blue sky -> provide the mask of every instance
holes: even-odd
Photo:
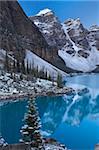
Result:
[[[60,19],[63,23],[66,19],[70,18],[74,18],[72,19],[79,18],[80,18],[81,22],[83,23],[85,27],[89,27],[94,24],[95,24],[99,25],[99,1],[97,0],[98,1],[92,0],[94,1],[90,0],[92,1],[86,0],[88,1],[83,0],[82,2],[82,0],[76,1],[72,0],[71,2],[71,0],[67,1],[68,0],[61,1],[57,0],[59,1],[49,0],[51,1],[45,0],[47,1],[39,0],[40,1],[36,0],[37,1],[33,0],[18,0],[21,6],[27,15],[27,16],[31,16],[36,14],[41,10],[45,8],[48,8],[54,11],[56,15],[57,17],[58,15],[59,21]]]

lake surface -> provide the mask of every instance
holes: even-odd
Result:
[[[75,76],[71,77],[67,77],[65,80],[67,81],[67,84],[77,84],[78,86],[81,85],[87,86],[89,88],[98,89],[99,91],[99,74],[86,74],[84,75]]]
[[[70,77],[66,78],[66,85],[71,86],[77,88],[77,87],[82,88],[87,87],[88,91],[87,92],[80,95],[76,94],[74,97],[74,95],[68,96],[65,95],[57,97],[41,97],[37,98],[37,103],[41,120],[42,124],[42,129],[41,133],[46,137],[52,137],[63,143],[67,145],[67,147],[72,149],[73,150],[93,150],[95,145],[95,144],[99,143],[99,74],[95,75],[96,74],[92,75],[87,75]],[[26,111],[27,100],[23,101],[17,101],[14,103],[8,103],[0,106],[0,132],[5,139],[8,143],[17,143],[21,137],[19,132],[23,122],[22,120]]]

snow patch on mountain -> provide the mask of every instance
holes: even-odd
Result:
[[[89,72],[95,69],[97,64],[98,59],[99,61],[99,54],[98,54],[99,52],[97,52],[98,55],[95,55],[95,57],[93,57],[94,53],[93,51],[88,58],[81,57],[76,55],[74,56],[72,56],[64,51],[65,50],[59,50],[58,52],[59,56],[63,59],[66,65],[67,66],[73,69],[84,72]]]
[[[48,26],[48,24],[43,22],[41,23],[40,21],[36,20],[35,20],[34,24],[39,28],[43,28],[43,33],[46,34],[46,33],[49,34],[50,34],[50,33],[49,29],[52,28],[52,25],[49,24]]]
[[[79,36],[79,34],[81,30],[79,27],[81,24],[81,23],[79,18],[75,19],[69,19],[64,23],[67,28],[68,31],[72,29],[76,30],[75,31],[76,36]]]
[[[68,75],[67,74],[54,66],[42,59],[38,56],[31,52],[32,51],[27,50],[26,53],[25,61],[27,64],[27,59],[30,66],[30,64],[34,64],[35,69],[37,66],[39,71],[42,69],[45,71],[47,71],[49,75],[50,74],[52,77],[53,75],[56,79],[57,74],[59,73],[63,75],[64,76]]]
[[[48,13],[49,13],[53,12],[49,9],[47,8],[45,9],[40,11],[36,16],[44,15]]]
[[[89,56],[86,58],[79,55],[78,52],[79,50],[83,50],[75,44],[71,39],[68,33],[68,32],[67,28],[65,24],[61,24],[63,25],[63,28],[67,38],[70,42],[71,43],[74,50],[75,51],[75,55],[68,54],[66,51],[66,48],[68,47],[63,47],[62,49],[58,51],[58,55],[63,59],[66,65],[67,66],[73,69],[84,72],[89,72],[94,70],[97,66],[98,64],[99,66],[99,51],[95,48],[97,47],[93,46],[92,47],[93,43],[90,43],[91,51],[88,51]],[[83,51],[84,53],[84,50]]]
[[[99,26],[95,25],[94,25],[90,27],[89,30],[90,31],[99,31]]]
[[[62,24],[62,26],[67,38],[72,44],[73,46],[73,48],[77,53],[79,49],[76,45],[71,39],[67,31],[67,28],[65,24]]]

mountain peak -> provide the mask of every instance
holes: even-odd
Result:
[[[48,14],[53,14],[52,10],[51,10],[47,8],[46,8],[42,10],[35,16],[40,16]]]
[[[72,18],[69,19],[64,22],[66,26],[74,26],[72,27],[77,26],[75,27],[80,26],[81,22],[79,18],[75,19],[70,19]]]
[[[92,25],[89,29],[89,31],[99,31],[99,26],[97,25]]]

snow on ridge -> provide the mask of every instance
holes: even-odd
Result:
[[[50,74],[52,77],[53,75],[56,79],[56,77],[59,72],[62,76],[66,76],[67,74],[63,71],[52,65],[38,56],[32,52],[28,50],[26,50],[26,54],[25,63],[27,63],[27,59],[30,66],[30,64],[34,64],[35,69],[37,66],[38,68],[38,70],[44,69],[44,71],[47,71],[49,75]]]
[[[44,15],[48,13],[51,13],[53,11],[47,8],[42,10],[35,16],[37,16]]]
[[[62,27],[66,35],[66,36],[68,39],[72,44],[75,51],[78,52],[79,49],[76,45],[71,39],[67,31],[66,25],[64,24],[62,24]]]
[[[98,25],[94,25],[90,27],[89,30],[90,31],[99,31],[99,26]]]
[[[90,44],[91,50],[89,53],[89,54],[88,58],[84,58],[84,57],[78,55],[78,51],[82,49],[78,47],[71,39],[69,35],[67,29],[69,28],[64,24],[62,24],[62,27],[65,33],[67,38],[73,46],[73,48],[75,51],[76,52],[74,56],[71,55],[67,53],[65,47],[62,49],[58,51],[58,55],[63,59],[67,67],[68,66],[70,68],[80,71],[85,72],[89,72],[94,70],[94,68],[95,70],[98,64],[99,66],[99,51],[95,48],[97,47],[92,46],[91,42]]]
[[[97,63],[96,62],[97,58],[96,60],[94,59],[92,53],[87,59],[82,57],[76,56],[73,57],[65,52],[66,51],[60,50],[58,52],[59,56],[63,59],[66,65],[67,66],[71,68],[79,71],[86,72],[93,71],[96,67]]]
[[[64,24],[65,24],[67,28],[76,29],[80,26],[81,23],[80,18],[76,18],[78,19],[70,19],[66,20]]]

